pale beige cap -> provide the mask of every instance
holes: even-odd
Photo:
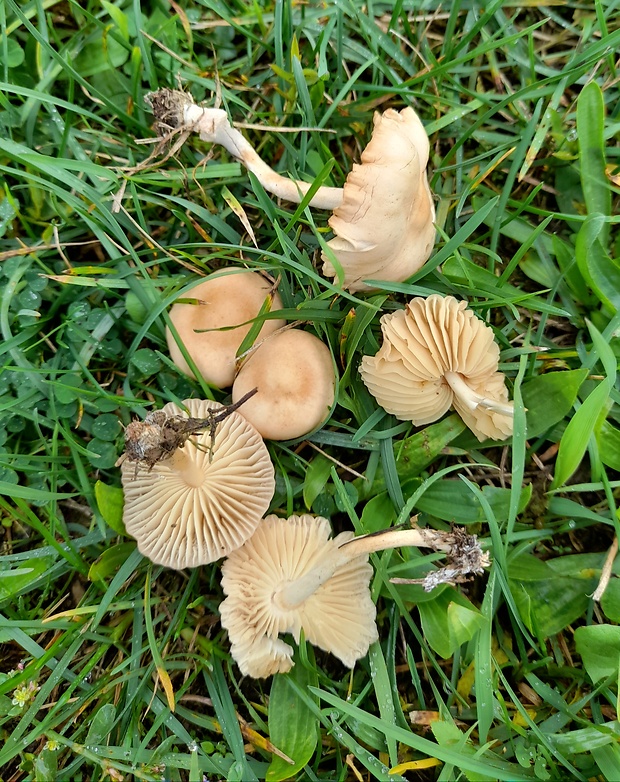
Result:
[[[193,436],[170,457],[155,464],[152,468],[126,460],[121,465],[125,504],[123,518],[128,533],[136,539],[141,553],[157,564],[177,569],[207,564],[221,558],[240,546],[252,535],[268,508],[275,490],[274,468],[262,438],[239,412],[233,412],[218,424],[213,444],[209,432]],[[192,418],[206,418],[211,411],[223,410],[223,406],[216,402],[188,398],[183,403]],[[169,402],[162,410],[169,416],[186,416],[184,410]]]
[[[232,394],[233,404],[254,388],[258,389],[257,393],[242,405],[240,411],[265,439],[286,440],[303,436],[316,429],[327,417],[334,400],[336,378],[331,354],[327,346],[319,339],[310,333],[297,329],[281,329],[269,337],[254,350],[242,364],[233,385]]]
[[[222,625],[228,632],[231,643],[231,652],[242,673],[258,678],[291,669],[293,649],[277,637],[282,633],[291,633],[299,643],[301,629],[309,642],[334,655],[349,667],[367,653],[369,645],[378,638],[375,622],[376,609],[370,595],[369,585],[373,571],[366,554],[339,563],[334,572],[325,572],[326,563],[338,561],[340,547],[354,535],[347,531],[330,540],[331,527],[327,519],[305,515],[282,519],[272,515],[266,517],[252,537],[240,548],[230,554],[222,566],[222,587],[227,596],[220,607]],[[296,584],[303,583],[306,596],[298,604],[292,597]],[[316,573],[316,584],[312,583]]]
[[[385,410],[403,420],[410,420],[418,426],[437,420],[452,406],[480,441],[489,438],[501,440],[511,435],[513,430],[513,405],[508,399],[504,375],[498,371],[499,351],[492,329],[467,308],[466,302],[434,294],[425,299],[413,298],[404,309],[385,315],[381,318],[383,345],[374,357],[364,356],[359,369],[366,386]]]
[[[430,256],[435,238],[435,212],[426,172],[429,153],[429,140],[420,119],[412,108],[408,107],[399,112],[392,109],[374,115],[374,128],[371,140],[361,155],[361,164],[355,164],[345,182],[343,203],[335,209],[329,223],[336,236],[327,244],[340,263],[344,273],[343,287],[353,292],[370,289],[363,279],[403,281],[416,272]],[[337,273],[326,252],[322,254],[324,274],[337,280]]]
[[[206,382],[221,389],[231,386],[235,375],[236,353],[251,327],[249,321],[257,316],[263,304],[272,291],[270,282],[260,274],[237,267],[230,267],[215,273],[183,295],[184,299],[197,299],[200,303],[174,303],[170,310],[169,316],[189,354]],[[194,376],[171,332],[168,328],[166,334],[170,355],[175,364],[186,374]],[[280,320],[265,320],[256,340],[261,340],[285,324]],[[271,311],[282,309],[282,303],[278,294],[274,291]],[[232,326],[237,327],[227,330],[217,330]],[[197,333],[196,329],[211,329]]]

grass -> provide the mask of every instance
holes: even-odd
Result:
[[[620,400],[616,378],[620,323],[619,188],[618,2],[368,2],[189,2],[10,0],[0,6],[0,509],[4,542],[0,559],[0,773],[2,780],[280,780],[418,779],[423,780],[617,780],[620,776],[618,696],[620,593],[617,564],[600,603],[591,599],[619,524]],[[290,320],[301,319],[331,347],[340,371],[339,401],[327,426],[302,444],[270,443],[278,480],[272,510],[283,515],[306,510],[330,517],[336,529],[374,530],[415,513],[431,527],[465,524],[489,546],[494,560],[488,575],[457,590],[450,586],[429,594],[388,579],[425,573],[430,561],[415,551],[374,557],[380,640],[351,673],[330,656],[302,644],[292,673],[264,681],[241,679],[218,621],[219,565],[178,573],[150,565],[123,532],[117,458],[122,449],[122,425],[167,402],[208,394],[225,402],[225,395],[180,376],[166,355],[166,310],[200,275],[239,261],[281,277],[280,291]],[[431,187],[436,196],[438,239],[432,259],[411,280],[352,297],[321,277],[314,262],[327,232],[326,214],[276,203],[239,165],[195,138],[159,166],[140,167],[152,148],[139,142],[153,137],[143,96],[152,89],[180,86],[212,105],[215,94],[264,155],[282,171],[340,186],[368,138],[373,110],[414,105],[431,138]],[[479,444],[454,415],[420,430],[380,412],[356,373],[360,357],[378,349],[378,317],[412,297],[435,292],[463,297],[495,330],[517,411],[513,439]],[[254,248],[236,212],[236,200],[255,233]],[[334,465],[333,458],[364,475],[363,480]],[[296,762],[293,767],[273,752],[273,744]]]

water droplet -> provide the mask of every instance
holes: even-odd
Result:
[[[68,313],[71,318],[77,320],[87,317],[90,312],[91,308],[88,303],[82,303],[76,302],[69,306]]]
[[[29,289],[25,289],[27,290],[22,291],[18,297],[18,300],[23,307],[35,308],[39,306],[41,302],[41,298],[40,294],[36,292]]]

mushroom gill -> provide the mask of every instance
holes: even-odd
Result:
[[[457,529],[449,532],[415,528],[395,528],[356,537],[350,532],[343,532],[331,539],[331,526],[327,519],[306,514],[282,519],[273,515],[267,516],[250,539],[227,557],[222,567],[222,585],[226,598],[220,606],[222,626],[228,631],[232,655],[243,674],[258,678],[289,670],[293,665],[293,648],[278,637],[282,633],[291,633],[298,644],[302,629],[308,642],[334,655],[349,667],[366,654],[371,643],[377,640],[376,608],[369,592],[373,569],[368,560],[369,553],[402,546],[420,546],[447,553],[451,566],[433,572],[423,582],[427,592],[444,583],[458,583],[488,566],[489,558],[481,549],[475,537]]]
[[[410,420],[418,426],[437,420],[452,406],[480,441],[487,439],[504,440],[513,432],[513,404],[508,399],[504,375],[498,371],[499,349],[492,330],[467,308],[466,302],[434,294],[426,299],[414,298],[401,310],[381,316],[383,343],[375,357],[363,356],[360,371],[365,384],[381,406],[401,420]]]
[[[233,411],[217,425],[213,442],[209,431],[196,434],[165,458],[151,465],[126,459],[121,465],[125,502],[123,516],[127,532],[136,539],[141,553],[157,564],[177,569],[208,564],[226,555],[243,544],[253,533],[267,510],[275,489],[274,468],[263,440],[249,422],[237,411]],[[194,418],[208,418],[209,411],[225,409],[220,403],[189,398],[182,403]],[[173,403],[167,403],[161,413],[172,416],[188,415]]]

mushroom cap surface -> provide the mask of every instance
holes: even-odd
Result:
[[[375,357],[364,356],[359,369],[365,384],[381,406],[401,420],[410,420],[418,426],[437,420],[452,406],[480,441],[488,438],[503,440],[512,434],[513,418],[504,376],[498,369],[499,351],[492,329],[468,309],[465,301],[433,294],[426,299],[414,298],[401,310],[381,316],[383,343]],[[490,401],[507,412],[498,412],[484,405]]]
[[[217,427],[213,444],[209,432],[194,435],[170,457],[149,467],[126,459],[121,466],[125,502],[123,514],[126,529],[137,541],[140,552],[157,564],[176,569],[194,567],[215,561],[240,546],[252,535],[268,508],[275,489],[274,468],[263,440],[253,427],[237,412],[232,412]],[[192,418],[206,418],[211,411],[219,412],[224,407],[217,402],[190,399],[183,402]],[[168,416],[186,416],[185,412],[173,403],[167,403],[161,410]]]
[[[256,317],[272,288],[269,282],[260,274],[237,267],[230,267],[207,278],[182,297],[196,299],[203,303],[174,303],[169,312],[169,316],[185,347],[201,374],[208,383],[219,388],[231,387],[235,373],[236,353],[252,325],[246,322]],[[174,363],[187,375],[194,376],[171,331],[167,327],[166,336],[170,355]],[[284,324],[282,320],[265,320],[257,339],[262,339]],[[273,297],[271,311],[283,308],[281,300],[276,291]],[[213,329],[197,333],[196,329]],[[232,326],[236,328],[225,330],[217,330]]]
[[[369,585],[373,572],[367,554],[355,557],[340,567],[303,602],[295,608],[283,608],[277,605],[276,593],[288,583],[301,578],[323,563],[334,550],[353,537],[353,532],[344,532],[330,540],[331,526],[327,519],[308,515],[294,516],[284,519],[271,515],[265,518],[252,537],[240,548],[231,553],[222,565],[222,587],[227,596],[220,607],[222,625],[228,632],[231,643],[231,653],[243,674],[258,678],[291,670],[293,649],[277,637],[281,633],[291,633],[298,643],[302,628],[307,641],[333,654],[349,667],[366,654],[369,646],[378,636],[375,623],[376,609],[370,595]]]
[[[233,384],[232,394],[233,404],[254,388],[258,389],[257,393],[244,403],[240,411],[265,439],[286,440],[304,436],[318,427],[327,417],[334,400],[336,379],[331,354],[327,346],[317,337],[310,333],[297,329],[283,329],[270,336],[252,352],[242,365]]]
[[[375,279],[390,281],[404,281],[418,270],[430,256],[435,239],[434,206],[426,172],[429,153],[429,141],[420,119],[412,108],[408,107],[399,112],[392,109],[374,115],[374,128],[371,140],[361,155],[361,164],[354,164],[345,182],[343,202],[334,211],[328,222],[336,236],[327,243],[339,261],[344,272],[343,287],[353,292],[372,289],[362,280]],[[324,275],[338,279],[336,270],[325,251],[322,255]]]

